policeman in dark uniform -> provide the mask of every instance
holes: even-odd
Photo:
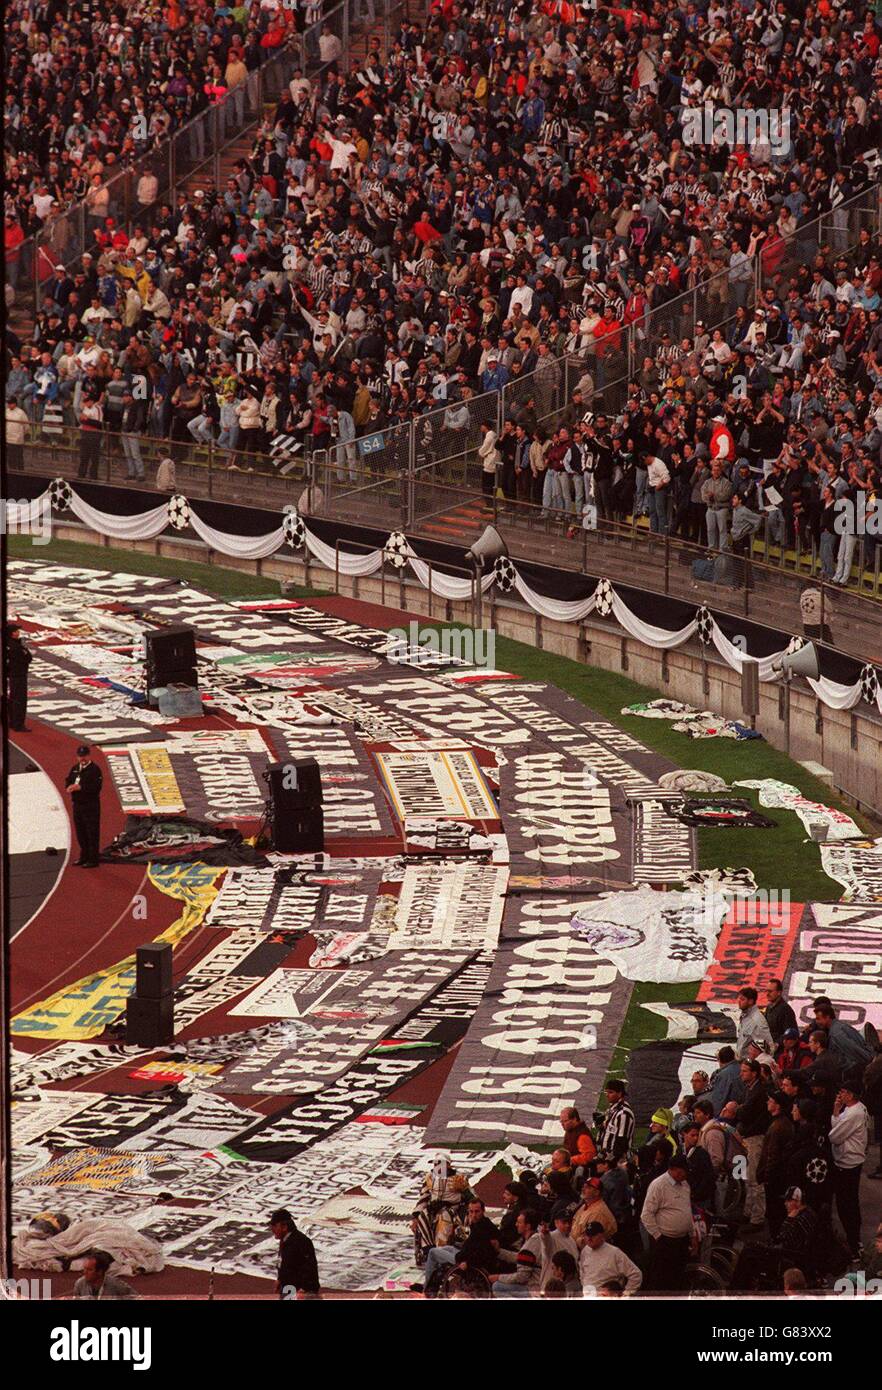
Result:
[[[78,866],[95,868],[99,866],[100,823],[100,795],[103,783],[103,776],[99,768],[91,759],[89,746],[82,745],[77,748],[77,761],[66,777],[65,785],[71,797],[75,830],[80,849],[81,857],[74,863]]]
[[[6,651],[8,690],[9,725],[11,729],[21,733],[30,731],[25,724],[28,690],[28,668],[32,660],[32,655],[22,640],[20,627],[14,623],[8,623],[7,628]]]

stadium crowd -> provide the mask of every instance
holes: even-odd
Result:
[[[28,237],[73,203],[85,200],[90,217],[107,216],[107,181],[121,168],[128,167],[211,104],[224,103],[230,121],[242,125],[248,80],[268,57],[304,26],[308,7],[299,0],[283,5],[277,0],[233,7],[204,0],[137,0],[133,5],[113,0],[15,0],[6,8],[4,137],[7,211],[14,210],[17,230]],[[154,176],[147,172],[138,187],[138,201],[150,203]]]
[[[138,435],[171,438],[183,452],[208,443],[229,452],[229,467],[272,467],[268,460],[333,447],[339,470],[354,479],[372,441],[372,469],[383,471],[382,431],[414,422],[421,459],[467,458],[486,492],[531,502],[577,526],[590,503],[601,522],[647,512],[652,528],[725,548],[768,526],[773,540],[815,539],[829,579],[850,568],[856,539],[840,545],[831,508],[839,494],[875,498],[882,437],[882,267],[878,237],[847,206],[874,183],[879,135],[882,24],[868,5],[661,3],[573,8],[567,0],[463,6],[444,0],[424,23],[404,22],[384,55],[377,37],[348,69],[336,35],[322,33],[320,75],[294,71],[287,91],[224,187],[184,193],[122,229],[98,196],[90,206],[91,245],[77,264],[48,275],[31,341],[8,336],[7,418],[17,441],[46,411],[81,430],[81,475],[94,476],[103,431],[119,433],[130,477],[144,476]],[[258,49],[287,10],[197,5],[171,25],[174,9],[120,13],[98,0],[79,8],[20,3],[10,62],[30,70],[15,106],[15,154],[7,199],[7,247],[68,189],[66,169],[100,189],[108,158],[137,157],[123,112],[148,109],[157,129],[212,99],[211,82],[233,88],[230,66],[252,72]],[[695,143],[684,112],[703,104],[739,111],[790,113],[788,140],[774,140],[761,120],[745,144]],[[604,415],[605,390],[632,365],[634,378]],[[64,90],[61,116],[43,120],[42,108]],[[88,46],[76,24],[87,12],[93,36]],[[502,429],[493,394],[503,391]]]
[[[882,1144],[882,1049],[840,1018],[826,997],[812,1001],[813,1021],[801,1031],[779,980],[771,980],[765,1009],[758,1007],[756,990],[745,985],[738,997],[737,1038],[719,1051],[716,1071],[695,1070],[677,1109],[656,1108],[641,1143],[625,1083],[612,1077],[606,1084],[607,1105],[589,1126],[571,1106],[561,1112],[562,1141],[542,1173],[526,1170],[502,1192],[502,1220],[492,1221],[466,1179],[450,1166],[427,1177],[413,1222],[418,1260],[426,1275],[414,1291],[504,1298],[608,1296],[693,1290],[743,1292],[876,1290],[872,1280],[882,1280],[882,1222],[863,1245],[860,1182],[871,1143]],[[882,1149],[868,1178],[882,1179]]]

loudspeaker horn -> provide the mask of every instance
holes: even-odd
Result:
[[[808,679],[817,680],[820,675],[819,657],[816,646],[812,643],[808,643],[794,653],[786,654],[773,666],[773,670],[781,672],[785,679],[789,680],[795,675],[801,675]]]
[[[466,552],[466,559],[479,560],[483,568],[485,560],[492,562],[499,557],[507,555],[507,547],[496,528],[492,525],[488,525],[481,536],[476,541]]]

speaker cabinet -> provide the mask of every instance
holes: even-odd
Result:
[[[305,853],[320,852],[324,850],[324,829],[322,808],[317,806],[303,811],[284,811],[280,817],[274,818],[272,841],[274,849],[281,853]]]
[[[194,628],[181,626],[155,630],[148,630],[144,633],[148,690],[174,683],[192,686],[198,686],[195,635]]]
[[[143,999],[156,999],[170,993],[172,989],[172,945],[167,942],[150,942],[136,949],[136,995]]]
[[[324,804],[319,765],[315,757],[304,757],[270,765],[267,771],[273,806],[274,817],[296,811],[302,811]]]
[[[174,1022],[173,995],[169,993],[159,998],[142,998],[132,995],[126,1002],[126,1043],[150,1048],[167,1045],[174,1041]]]

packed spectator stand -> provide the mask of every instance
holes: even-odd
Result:
[[[878,181],[880,26],[869,6],[800,5],[579,7],[436,5],[425,21],[405,20],[384,44],[366,3],[364,56],[355,57],[318,11],[188,9],[185,18],[92,7],[89,54],[74,43],[85,10],[40,5],[7,61],[32,66],[7,159],[7,302],[16,282],[16,241],[109,169],[141,153],[125,127],[126,101],[149,112],[147,143],[212,102],[227,133],[255,106],[246,90],[266,37],[277,34],[289,77],[279,100],[255,127],[252,148],[219,184],[144,190],[146,211],[122,226],[97,193],[86,195],[86,250],[41,270],[34,331],[8,335],[7,420],[18,440],[38,441],[46,427],[79,429],[80,475],[94,477],[101,442],[113,435],[118,467],[139,480],[151,439],[169,439],[181,459],[207,450],[226,467],[272,473],[289,461],[327,456],[348,487],[411,463],[572,528],[647,516],[652,530],[743,554],[756,536],[813,549],[821,577],[847,584],[855,561],[874,562],[875,535],[843,534],[838,498],[875,510],[882,434],[882,349]],[[754,113],[789,112],[789,139],[774,140],[760,121],[747,144],[688,139],[685,111],[708,104]],[[56,142],[26,136],[56,80],[76,116]],[[143,92],[114,81],[131,45]],[[88,103],[75,95],[84,59],[93,85]],[[68,27],[71,76],[55,77]]]

